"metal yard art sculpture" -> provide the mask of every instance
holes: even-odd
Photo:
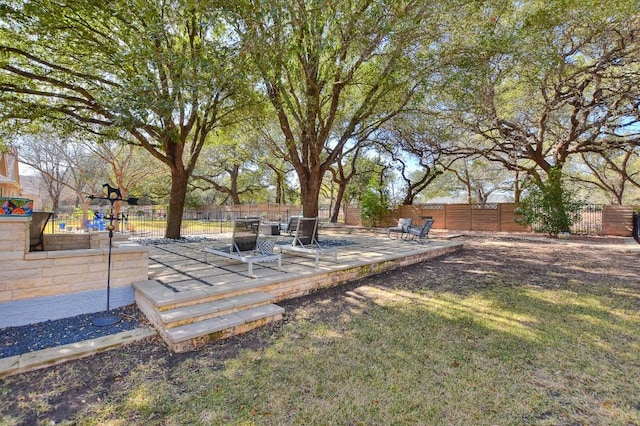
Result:
[[[109,326],[117,323],[122,319],[118,316],[110,313],[110,288],[111,268],[112,246],[113,232],[115,228],[113,224],[114,220],[121,220],[125,216],[121,213],[114,215],[114,202],[119,201],[127,202],[130,205],[137,205],[139,199],[131,197],[123,199],[120,189],[110,186],[107,182],[103,186],[106,191],[106,197],[92,195],[87,198],[94,200],[106,200],[110,202],[110,206],[108,214],[103,217],[110,223],[106,228],[109,232],[108,262],[107,277],[107,297],[106,310],[104,314],[93,319],[93,324],[97,326]]]

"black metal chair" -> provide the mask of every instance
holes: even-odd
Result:
[[[407,231],[407,229],[411,226],[412,222],[412,218],[399,218],[398,221],[398,225],[396,226],[392,226],[388,228],[388,237],[390,237],[391,233],[400,233],[400,238],[402,238]]]
[[[413,240],[417,238],[420,243],[424,242],[428,242],[428,236],[429,232],[435,220],[431,219],[427,219],[422,226],[409,226],[405,232],[408,236],[404,239],[409,239]]]
[[[44,251],[44,241],[43,236],[45,228],[53,213],[49,212],[33,212],[31,217],[30,230],[30,251]]]
[[[283,231],[287,232],[291,236],[296,231],[298,224],[298,222],[301,217],[302,216],[296,215],[292,216],[290,216],[287,223],[281,223],[280,225],[280,229],[281,233]]]

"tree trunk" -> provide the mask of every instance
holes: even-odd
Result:
[[[337,223],[340,209],[342,204],[342,202],[346,188],[346,184],[340,183],[338,186],[335,203],[333,207],[333,211],[330,220],[331,223]]]
[[[93,200],[92,200],[88,198],[83,198],[82,201],[82,216],[81,227],[82,229],[86,229],[86,225],[89,218],[88,212],[89,208],[90,205]]]
[[[473,191],[471,184],[471,179],[469,170],[467,166],[467,163],[465,161],[465,178],[464,183],[466,188],[467,194],[467,204],[472,206],[473,202],[472,190]]]
[[[182,171],[171,168],[171,187],[169,205],[167,216],[167,224],[165,234],[165,238],[172,239],[179,239],[181,236],[181,226],[183,213],[186,197],[188,180],[188,176],[185,171]]]
[[[618,192],[616,191],[614,194],[614,200],[613,200],[615,205],[622,205],[623,203],[623,193],[622,191]]]
[[[478,198],[478,203],[482,206],[484,207],[486,204],[488,199],[488,195],[484,194],[481,188],[479,188],[476,190]],[[469,199],[469,205],[473,204],[471,199],[470,201]]]
[[[239,167],[238,165],[233,165],[232,169],[228,170],[230,177],[231,182],[230,185],[230,195],[232,200],[232,204],[237,205],[241,204],[238,191],[238,187]]]
[[[56,216],[56,218],[59,213],[59,197],[53,197],[51,198],[52,202],[52,210]]]
[[[319,207],[319,199],[322,177],[322,172],[319,170],[310,170],[308,175],[306,174],[299,174],[299,178],[300,182],[303,212],[303,216],[312,218],[314,217],[318,217]]]
[[[520,186],[519,179],[519,171],[515,171],[514,192],[514,197],[515,203],[519,203],[520,201],[522,190]]]
[[[283,202],[283,191],[282,180],[279,175],[277,175],[276,180],[276,188],[275,192],[276,196],[275,201],[276,204],[282,204]]]

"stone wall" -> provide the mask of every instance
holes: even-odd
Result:
[[[98,311],[105,308],[108,264],[108,233],[60,235],[48,242],[58,249],[35,252],[28,251],[30,217],[0,217],[0,327],[19,325]],[[139,245],[115,240],[112,250],[110,286],[118,301],[110,306],[117,307],[135,302],[131,286],[134,282],[148,280],[148,249]],[[81,243],[92,248],[60,250],[61,246],[76,247]]]
[[[44,234],[43,238],[44,240],[44,247],[45,251],[74,250],[88,249],[91,248],[90,239],[90,233],[66,233],[64,234]]]
[[[52,234],[44,234],[44,249],[47,251],[74,250],[101,248],[108,248],[109,240],[107,231],[97,231],[95,232],[82,232],[76,233],[72,232]],[[122,243],[127,241],[128,237],[115,232],[113,239],[114,245],[122,245]]]

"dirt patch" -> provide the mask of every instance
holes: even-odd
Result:
[[[467,293],[497,285],[514,286],[520,285],[559,288],[595,283],[605,292],[610,284],[637,289],[640,285],[637,273],[640,255],[637,245],[626,244],[620,239],[577,238],[564,242],[543,238],[527,238],[516,235],[493,238],[465,236],[461,238],[465,245],[462,252],[366,278],[300,298],[279,303],[286,311],[284,322],[295,322],[302,319],[315,322],[332,321],[346,309],[357,287],[368,286],[413,289],[427,286],[441,292]],[[88,405],[99,404],[109,398],[111,393],[132,385],[129,376],[139,374],[143,365],[150,374],[161,374],[171,378],[179,366],[190,360],[205,360],[210,369],[224,368],[224,362],[237,356],[239,350],[266,348],[279,331],[282,323],[276,323],[240,336],[213,343],[193,352],[178,354],[171,353],[157,336],[87,358],[0,380],[0,411],[5,418],[19,419],[20,424],[57,423],[77,419]],[[363,300],[364,309],[371,301]]]

